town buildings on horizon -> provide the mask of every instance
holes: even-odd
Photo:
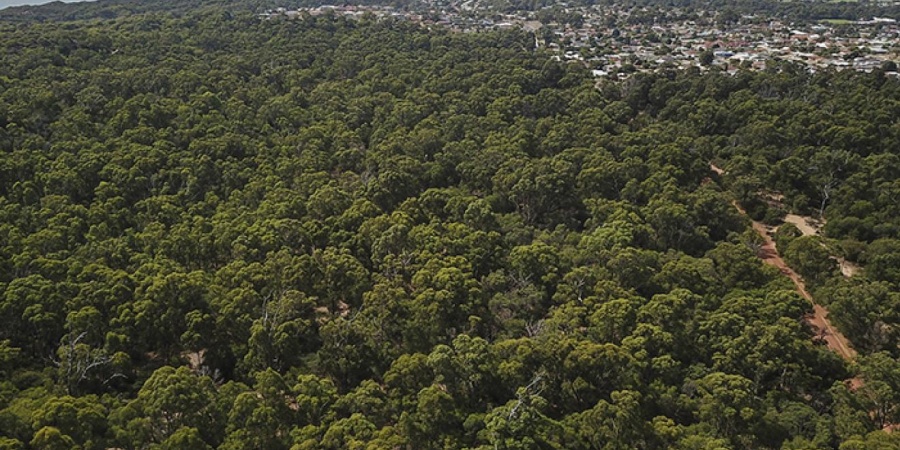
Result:
[[[0,0],[0,9],[4,9],[9,7],[29,5],[34,6],[50,3],[54,1],[61,1],[65,3],[73,3],[86,0]]]

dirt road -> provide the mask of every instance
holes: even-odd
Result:
[[[801,277],[787,265],[778,252],[772,235],[775,230],[760,222],[751,220],[753,229],[763,238],[764,244],[759,253],[759,257],[764,263],[777,267],[782,273],[790,278],[794,284],[798,293],[813,305],[813,314],[806,316],[806,321],[826,344],[826,346],[847,361],[853,361],[857,355],[845,336],[833,327],[828,318],[828,310],[815,302],[814,298],[809,294]],[[798,217],[791,217],[790,223],[795,223],[804,235],[818,234],[818,230],[810,226],[806,218]],[[845,277],[851,277],[859,268],[840,258],[841,270]],[[857,376],[845,381],[849,388],[854,391],[864,386],[864,380]],[[711,170],[720,176],[724,174],[724,170],[710,163]],[[749,218],[746,212],[737,202],[733,201],[735,208],[743,215]],[[895,424],[886,424],[883,429],[888,432],[894,431]],[[805,227],[798,226],[802,223]]]
[[[807,321],[826,343],[828,347],[844,358],[850,360],[856,357],[857,353],[853,350],[845,336],[835,329],[828,319],[828,311],[822,306],[817,304],[807,290],[801,277],[787,265],[781,257],[771,236],[771,230],[766,225],[753,220],[752,225],[754,230],[765,240],[759,255],[764,263],[777,267],[783,274],[791,279],[799,293],[813,305],[813,314],[807,317]],[[734,206],[743,214],[747,214],[735,201]]]
[[[807,290],[801,277],[787,265],[778,252],[772,236],[773,230],[761,222],[752,221],[752,227],[764,240],[764,244],[759,253],[759,257],[767,264],[777,267],[783,274],[791,279],[795,286],[798,293],[813,305],[813,314],[805,319],[828,347],[846,360],[851,360],[855,358],[857,353],[850,345],[848,340],[829,322],[827,309],[816,303]],[[796,220],[792,222],[801,222],[807,229],[800,228],[804,233],[815,234],[816,230],[808,225],[806,220]],[[724,174],[724,170],[710,163],[711,170],[720,176]],[[746,212],[735,200],[732,205],[743,215],[748,217]],[[860,379],[852,379],[850,385],[856,385],[860,383]]]

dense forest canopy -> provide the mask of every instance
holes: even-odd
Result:
[[[814,0],[810,1],[756,0],[642,0],[572,0],[565,2],[554,0],[477,0],[473,2],[438,0],[349,0],[337,2],[330,0],[102,0],[71,4],[56,2],[39,6],[24,6],[7,8],[0,11],[0,21],[29,22],[110,19],[148,13],[162,13],[180,16],[202,10],[222,10],[260,13],[269,9],[280,8],[314,7],[329,5],[389,6],[404,10],[433,11],[448,7],[458,11],[463,3],[475,4],[478,8],[488,12],[537,11],[551,8],[565,7],[616,6],[624,9],[659,8],[684,8],[688,11],[714,13],[730,17],[740,15],[779,17],[794,22],[816,21],[826,19],[858,20],[874,17],[897,17],[900,13],[900,4],[893,1],[851,0],[837,1]]]
[[[899,448],[900,438],[881,429],[900,420],[900,368],[897,330],[900,292],[900,83],[880,71],[809,74],[785,63],[760,73],[682,72],[641,73],[621,83],[595,82],[581,65],[552,61],[522,30],[462,35],[369,16],[358,22],[329,15],[268,21],[236,8],[135,13],[108,20],[0,24],[0,400],[0,448],[264,449],[612,449]],[[761,242],[731,201],[739,201],[753,218],[777,224],[787,211],[827,218],[823,236],[805,237],[780,228],[777,243],[861,354],[847,362],[823,346],[802,318],[812,309],[787,278],[756,258]],[[845,280],[830,255],[862,264],[862,273]],[[720,177],[710,171],[710,161],[725,169]]]

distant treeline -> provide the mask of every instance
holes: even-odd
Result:
[[[26,6],[9,8],[0,12],[0,21],[58,21],[100,19],[110,19],[127,15],[160,12],[177,15],[187,12],[205,9],[235,12],[241,11],[260,12],[278,7],[315,7],[325,5],[341,5],[392,6],[401,10],[417,10],[431,6],[422,0],[284,0],[156,0],[152,1],[132,0],[100,0],[92,2],[69,4],[58,2],[37,6]],[[574,0],[563,3],[570,6],[585,6],[598,5],[623,7],[685,8],[691,11],[719,12],[726,17],[741,15],[760,15],[782,18],[794,21],[814,21],[826,19],[860,20],[875,17],[899,17],[900,5],[887,5],[869,0],[839,2],[817,1],[736,0],[727,2],[711,0]],[[548,0],[479,0],[479,6],[503,12],[524,11],[536,11],[546,7],[559,6],[561,2]],[[644,19],[652,22],[653,18],[649,16]]]

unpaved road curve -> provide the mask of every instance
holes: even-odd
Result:
[[[760,222],[752,221],[752,228],[764,239],[764,244],[760,251],[759,256],[764,263],[777,267],[783,274],[791,279],[795,286],[798,293],[813,305],[813,314],[805,319],[830,349],[846,360],[852,360],[856,357],[857,353],[850,345],[848,340],[831,324],[827,317],[828,313],[827,309],[816,303],[807,290],[801,277],[786,264],[778,252],[769,227]],[[710,169],[718,175],[725,174],[724,170],[710,163]],[[749,217],[746,212],[737,202],[733,201],[735,208],[743,215]],[[850,380],[851,386],[856,387],[861,383],[859,379]]]
[[[771,229],[760,222],[752,221],[752,227],[764,240],[764,244],[759,254],[760,259],[765,263],[777,267],[785,275],[791,279],[800,295],[811,303],[813,307],[813,313],[806,316],[805,320],[825,343],[827,347],[847,361],[853,361],[858,354],[851,346],[846,337],[835,328],[828,319],[828,310],[816,302],[807,290],[801,277],[789,267],[781,257],[771,236]],[[857,390],[865,384],[859,376],[850,379],[845,382],[851,390]],[[746,213],[735,200],[734,205],[745,217]]]
[[[759,255],[764,263],[777,267],[783,274],[791,279],[800,295],[809,301],[813,306],[814,313],[807,318],[807,322],[814,328],[822,339],[826,342],[827,346],[845,359],[850,360],[854,359],[858,353],[850,345],[848,340],[837,330],[832,325],[828,319],[828,311],[816,302],[807,290],[801,277],[787,265],[781,257],[771,236],[769,228],[760,222],[752,221],[753,228],[765,241]],[[741,213],[746,215],[745,211],[735,202],[735,206]]]

